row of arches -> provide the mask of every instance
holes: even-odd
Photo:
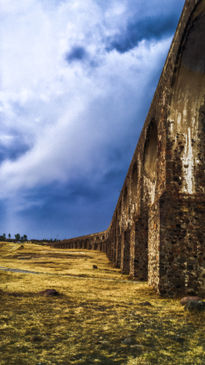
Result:
[[[205,276],[203,276],[205,264],[204,248],[205,234],[203,221],[205,200],[205,127],[205,50],[204,46],[205,22],[205,1],[194,2],[185,5],[185,11],[190,12],[179,41],[172,44],[177,50],[174,60],[175,66],[170,73],[170,88],[166,87],[162,97],[149,114],[126,179],[110,228],[109,239],[108,256],[124,273],[136,278],[145,280],[149,277],[149,282],[161,292],[169,293],[173,291],[192,293],[198,288],[205,291]],[[117,261],[114,252],[116,248],[116,242],[120,251]]]
[[[205,293],[205,277],[204,273],[205,261],[204,249],[205,235],[204,223],[205,207],[205,79],[205,49],[204,45],[205,23],[205,0],[186,0],[181,20],[169,53],[155,97],[139,141],[115,210],[112,221],[108,230],[95,236],[100,244],[99,249],[104,251],[114,265],[121,268],[122,272],[140,280],[148,280],[160,293],[172,295],[179,292],[188,293]],[[94,249],[98,246],[93,244],[93,235],[87,236],[89,248]],[[74,242],[70,240],[67,244],[76,246],[81,238]]]
[[[157,177],[158,145],[158,134],[156,121],[153,118],[145,131],[146,136],[144,139],[144,147],[138,149],[132,162],[114,214],[111,225],[109,229],[109,235],[107,252],[108,256],[115,266],[121,268],[122,272],[136,278],[147,280],[148,254],[148,211],[153,203],[153,186],[156,186]]]

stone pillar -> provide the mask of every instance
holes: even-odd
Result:
[[[135,225],[133,224],[131,228],[130,235],[130,277],[133,278],[134,278],[135,274],[134,276],[135,272],[134,274],[135,268]]]
[[[160,222],[159,203],[157,202],[153,204],[149,210],[148,229],[148,283],[153,287],[158,290],[160,278],[159,267],[161,263],[160,262]]]
[[[127,274],[127,276],[130,272],[130,230],[128,229],[122,233],[122,238],[121,245],[122,243],[121,250],[121,269],[123,274]]]
[[[121,260],[121,239],[119,234],[117,235],[116,236],[116,248],[115,263],[115,267],[120,268]]]
[[[205,236],[205,226],[204,222],[205,208],[205,196],[192,196],[180,195],[177,199],[165,193],[160,200],[160,260],[158,291],[162,294],[169,295],[194,294],[205,295],[205,256],[204,252]]]
[[[148,219],[147,214],[144,214],[144,216],[140,218],[136,221],[132,227],[131,234],[131,254],[130,273],[131,277],[137,280],[147,280],[148,272]]]
[[[114,230],[113,229],[112,244],[112,261],[115,267],[116,263],[115,260],[116,262],[116,235]]]
[[[121,239],[120,235],[119,226],[118,222],[116,222],[115,229],[115,245],[114,262],[114,266],[118,268],[120,268],[121,262]]]

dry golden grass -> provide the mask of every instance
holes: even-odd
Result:
[[[190,365],[205,364],[205,339],[204,332],[205,314],[189,314],[184,311],[178,300],[164,299],[160,298],[144,283],[128,281],[126,276],[122,276],[117,269],[113,269],[104,254],[99,252],[55,249],[27,243],[21,249],[19,244],[6,243],[0,245],[0,266],[41,272],[42,274],[26,274],[0,271],[0,314],[0,364],[9,365],[49,365],[67,364],[86,365],[98,364],[107,365],[163,364]],[[48,288],[54,288],[62,294],[58,297],[45,297],[37,293]],[[99,269],[93,269],[93,265],[97,265]],[[152,305],[143,305],[147,301]]]
[[[96,272],[92,270],[92,265],[96,264],[96,257],[97,259],[97,263],[100,268],[96,277],[109,278],[113,278],[120,279],[120,274],[123,279],[125,275],[121,275],[118,269],[115,269],[108,267],[104,254],[98,252],[97,257],[95,251],[83,250],[64,250],[51,248],[46,246],[36,245],[29,243],[24,244],[24,245],[12,243],[2,243],[0,247],[0,256],[1,254],[0,265],[3,266],[13,268],[17,267],[21,269],[35,271],[43,273],[56,273],[74,275],[80,276],[79,275],[92,277],[96,275]]]

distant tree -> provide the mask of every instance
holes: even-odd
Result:
[[[4,242],[6,239],[6,234],[4,232],[3,235],[2,234],[3,237]]]
[[[23,241],[24,242],[28,240],[27,237],[27,235],[25,234],[21,237],[21,241]]]
[[[15,239],[16,241],[20,241],[21,236],[20,235],[18,232],[16,235],[15,233]]]
[[[8,237],[10,240],[11,238],[11,234],[9,232]]]

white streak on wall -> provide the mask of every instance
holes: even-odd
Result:
[[[177,122],[177,126],[180,127],[181,123],[182,116],[180,112],[178,115]]]
[[[174,121],[170,121],[170,130],[171,136],[173,134],[174,130]]]
[[[194,192],[194,178],[193,174],[194,164],[194,159],[192,146],[191,139],[191,130],[189,126],[188,131],[188,132],[186,136],[186,141],[184,153],[184,156],[182,157],[183,173],[185,183],[183,187],[183,192],[190,194],[193,194]]]
[[[186,119],[187,115],[187,111],[186,106],[183,111],[183,118]]]

